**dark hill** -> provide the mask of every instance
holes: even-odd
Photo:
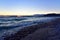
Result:
[[[58,16],[60,17],[60,14],[52,13],[44,15],[45,16],[49,17],[47,16],[52,17],[57,17],[55,16],[59,17]]]

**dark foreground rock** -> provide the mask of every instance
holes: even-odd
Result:
[[[31,26],[23,29],[20,31],[19,31],[16,33],[14,35],[5,37],[5,40],[60,40],[60,19],[55,19],[57,20],[46,23],[40,24],[38,22],[38,25]]]

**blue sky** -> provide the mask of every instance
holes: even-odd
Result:
[[[0,0],[0,15],[26,15],[39,14],[43,14],[55,12],[56,13],[60,13],[59,10],[60,12],[60,0]]]

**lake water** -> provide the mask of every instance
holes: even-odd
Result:
[[[55,17],[5,17],[1,18],[0,16],[0,40],[4,39],[3,38],[2,36],[14,34],[15,33],[21,29],[25,27],[32,26],[30,25],[35,25],[39,23],[52,21],[53,20],[57,18]]]

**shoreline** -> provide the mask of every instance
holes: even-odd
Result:
[[[19,40],[23,39],[30,34],[34,33],[36,30],[44,28],[50,28],[45,26],[50,26],[51,28],[53,24],[54,25],[58,22],[59,22],[60,19],[55,19],[57,20],[46,23],[36,25],[29,27],[25,28],[20,31],[19,31],[13,35],[8,37],[5,37],[4,40]]]

